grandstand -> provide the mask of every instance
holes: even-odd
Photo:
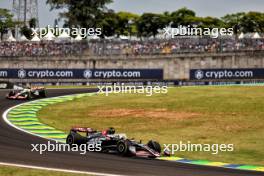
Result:
[[[105,39],[84,41],[73,41],[75,42],[67,41],[66,42],[46,41],[35,42],[29,41],[5,41],[0,42],[0,57],[25,56],[32,56],[36,57],[49,56],[82,55],[87,54],[95,56],[124,55],[158,55],[171,54],[194,53],[202,53],[206,52],[211,53],[237,52],[246,51],[253,51],[264,50],[264,38],[247,38],[239,39],[234,37],[215,39],[209,37],[189,38],[182,38],[182,37],[168,40],[162,39],[152,39],[136,41],[125,40],[114,40],[116,39],[109,40]]]

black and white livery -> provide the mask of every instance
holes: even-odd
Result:
[[[160,157],[161,155],[161,147],[159,143],[155,141],[151,140],[146,144],[144,144],[140,141],[141,142],[138,142],[133,139],[128,139],[125,134],[116,134],[114,128],[110,128],[106,130],[100,131],[93,130],[92,128],[82,128],[77,127],[79,128],[72,128],[66,140],[66,143],[70,145],[76,144],[79,145],[84,144],[88,144],[86,145],[92,144],[96,145],[96,144],[100,143],[101,147],[101,152],[113,153],[117,153],[123,156],[135,156],[140,157],[153,158]],[[81,135],[80,132],[86,133],[86,136]]]
[[[6,95],[7,100],[8,99],[15,100],[27,100],[41,98],[45,98],[46,96],[46,91],[44,87],[28,87],[24,88],[20,87],[16,87]]]

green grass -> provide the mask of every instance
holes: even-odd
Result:
[[[39,112],[41,121],[62,130],[67,131],[73,126],[85,126],[92,127],[96,129],[103,129],[111,126],[115,127],[117,131],[125,133],[130,137],[141,139],[146,142],[150,139],[154,139],[158,141],[162,144],[185,142],[190,141],[191,143],[228,144],[234,144],[234,152],[221,152],[215,156],[209,152],[177,152],[175,156],[184,157],[190,159],[202,159],[232,163],[247,164],[264,165],[264,142],[263,138],[264,134],[264,87],[244,86],[227,86],[225,87],[188,87],[170,88],[168,94],[158,94],[148,97],[144,95],[134,94],[113,94],[107,97],[103,95],[88,97],[73,101],[50,106],[46,107]]]
[[[88,176],[85,174],[73,174],[62,172],[49,171],[43,170],[32,169],[24,168],[14,167],[4,166],[0,166],[0,175],[3,176],[78,176]]]

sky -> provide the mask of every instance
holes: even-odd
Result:
[[[117,11],[127,11],[139,14],[146,12],[161,13],[165,11],[174,11],[182,7],[186,7],[195,11],[198,16],[210,16],[219,17],[223,16],[228,13],[255,11],[264,12],[264,0],[115,0],[112,4],[108,5],[108,7]],[[50,11],[50,7],[46,4],[46,0],[39,0],[39,14],[40,28],[49,25],[53,25],[54,21],[57,17],[59,11]],[[12,9],[12,0],[0,0],[0,8]]]

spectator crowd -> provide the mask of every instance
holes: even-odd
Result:
[[[52,41],[38,42],[31,42],[25,41],[27,42],[0,42],[0,56],[10,56],[8,57],[17,56],[58,56],[77,55],[81,55],[87,47],[86,43],[78,42],[61,43],[57,43]]]
[[[122,54],[129,55],[148,55],[171,54],[189,53],[210,52],[224,52],[241,51],[264,50],[264,39],[241,39],[229,38],[223,39],[201,38],[174,38],[176,39],[164,40],[159,40],[137,41],[131,41],[127,42],[121,41],[112,41],[90,42],[89,44],[90,52],[94,55],[118,55]]]
[[[226,38],[217,39],[209,38],[175,38],[166,40],[162,39],[152,39],[136,41],[124,40],[93,40],[82,42],[71,42],[57,43],[53,41],[31,42],[0,42],[0,56],[61,56],[79,55],[88,54],[96,56],[121,55],[149,55],[170,54],[187,53],[210,52],[222,52],[243,51],[247,51],[264,50],[264,39],[248,39]]]

